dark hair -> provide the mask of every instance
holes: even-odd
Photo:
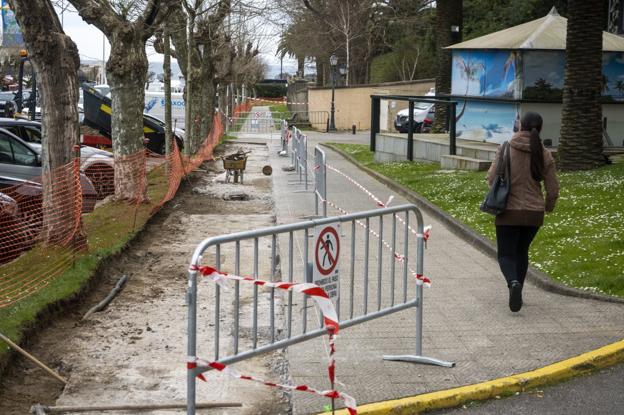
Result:
[[[538,113],[532,112],[528,112],[523,115],[520,123],[521,125],[521,131],[530,131],[531,171],[531,175],[534,180],[539,182],[543,180],[544,174],[544,161],[542,141],[541,142],[540,134],[543,123],[543,119]]]

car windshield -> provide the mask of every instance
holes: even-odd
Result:
[[[161,120],[151,115],[147,114],[144,113],[144,118],[146,118],[150,120],[156,124],[160,126],[165,126],[165,123]]]
[[[414,106],[415,109],[422,110],[428,109],[432,104],[428,103],[418,102],[416,102]]]
[[[15,96],[13,93],[14,92],[0,92],[0,100],[5,101],[10,100],[14,100]]]

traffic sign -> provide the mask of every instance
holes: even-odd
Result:
[[[315,232],[316,238],[314,246],[313,277],[313,282],[323,288],[331,299],[338,297],[339,291],[339,269],[340,247],[340,222],[330,224],[315,227]]]

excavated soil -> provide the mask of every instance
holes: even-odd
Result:
[[[184,403],[186,394],[186,305],[187,269],[192,252],[200,241],[210,236],[274,225],[271,178],[262,175],[261,168],[268,163],[267,146],[244,144],[242,149],[251,151],[243,185],[222,183],[221,162],[206,163],[186,180],[176,198],[161,211],[127,250],[101,272],[96,288],[70,309],[65,310],[29,341],[27,349],[70,381],[66,388],[21,357],[11,363],[0,384],[0,415],[26,414],[34,403],[49,405],[80,405],[142,403]],[[288,401],[279,391],[228,377],[219,373],[207,372],[208,382],[199,384],[197,390],[198,401],[242,402],[243,408],[202,410],[196,412],[215,414],[273,414],[290,413]],[[236,366],[240,371],[275,380],[283,377],[285,364],[280,353],[251,359]],[[84,313],[107,295],[122,274],[130,277],[123,290],[105,310],[82,320]],[[206,321],[200,327],[199,344],[209,343],[211,333],[201,328],[214,326],[209,313],[204,311]],[[224,152],[234,152],[242,145],[230,144],[225,146]],[[224,304],[222,314],[232,313],[232,304]],[[241,333],[248,331],[244,319],[241,323]],[[180,413],[184,411],[163,411],[157,413]],[[200,287],[200,294],[212,288]],[[231,252],[223,252],[224,258],[230,257]]]

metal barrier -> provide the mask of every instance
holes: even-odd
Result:
[[[237,276],[250,275],[257,279],[264,275],[278,281],[282,275],[279,265],[284,265],[287,283],[313,282],[324,288],[330,299],[334,302],[341,329],[414,307],[416,330],[414,355],[384,356],[386,360],[397,360],[453,367],[454,363],[423,356],[422,350],[423,294],[422,283],[424,252],[423,216],[415,205],[403,205],[340,216],[313,220],[218,236],[206,239],[197,246],[193,254],[189,270],[187,299],[188,305],[188,333],[187,414],[195,414],[196,390],[196,377],[212,368],[193,364],[198,360],[198,319],[201,319],[202,355],[208,354],[213,343],[214,361],[221,365],[232,364],[265,353],[293,345],[326,334],[321,316],[308,315],[307,297],[294,303],[292,291],[277,297],[274,287],[261,296],[255,283],[251,287],[234,282],[234,289],[227,297],[217,284],[198,287],[198,273],[203,260],[216,270],[231,271]],[[223,327],[231,335],[229,347],[224,347],[221,337]],[[369,275],[371,256],[377,260],[376,277]],[[356,244],[358,226],[363,227],[363,254],[361,240]],[[206,297],[212,290],[214,311],[210,311]],[[417,220],[416,234],[409,229],[410,217]],[[211,343],[206,333],[213,326],[213,338]],[[379,238],[375,245],[370,243],[370,234]],[[390,242],[384,241],[384,235],[390,235]],[[416,261],[414,272],[409,266]],[[396,274],[401,264],[399,279]]]
[[[329,119],[329,111],[290,111],[290,118],[288,119],[289,125],[293,126],[302,127],[307,127],[312,126],[319,129],[323,127],[327,127]]]
[[[228,132],[251,133],[261,133],[270,134],[275,133],[281,129],[280,119],[274,118],[271,111],[252,111],[238,113],[236,117],[233,117],[228,120]]]
[[[293,166],[298,177],[297,181],[291,183],[301,184],[303,180],[304,187],[304,191],[308,191],[308,172],[307,149],[307,136],[301,132],[298,128],[294,127],[292,129],[292,153]]]
[[[288,123],[286,120],[282,120],[281,123],[281,149],[279,153],[279,155],[283,157],[287,157],[288,155],[288,135],[289,137]]]
[[[326,158],[325,152],[318,146],[315,146],[315,163],[314,167],[315,177],[315,188],[314,192],[315,200],[315,215],[319,216],[319,201],[322,206],[322,217],[327,217],[327,191]]]

